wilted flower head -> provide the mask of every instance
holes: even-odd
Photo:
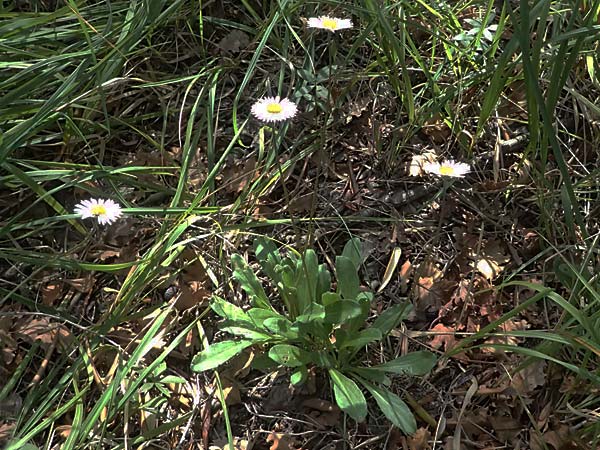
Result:
[[[448,160],[441,162],[433,162],[425,163],[423,166],[424,171],[428,173],[437,175],[441,176],[456,177],[463,177],[470,172],[470,166],[465,163],[456,162],[453,160]]]
[[[307,23],[309,28],[316,28],[328,30],[332,32],[344,29],[349,29],[353,27],[352,21],[348,19],[344,19],[336,18],[325,16],[321,16],[317,18],[309,18]]]
[[[259,100],[253,105],[251,110],[253,115],[259,119],[266,122],[275,122],[289,119],[295,116],[297,111],[297,107],[295,103],[285,98],[281,99],[278,95],[277,97],[266,97]]]
[[[106,200],[102,199],[88,199],[90,200],[85,200],[75,206],[75,213],[81,215],[82,219],[93,217],[97,217],[98,221],[101,225],[110,224],[115,221],[123,214],[120,205],[109,199]]]

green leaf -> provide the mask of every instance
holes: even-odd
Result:
[[[237,326],[237,323],[232,323],[226,322],[225,324],[221,325],[220,330],[243,338],[252,340],[254,342],[264,342],[272,340],[273,336],[264,332],[243,326]]]
[[[264,328],[264,323],[267,319],[278,318],[283,319],[284,317],[280,314],[274,311],[266,309],[260,308],[252,308],[245,313],[248,315],[250,321],[255,327],[260,328]]]
[[[341,295],[337,293],[331,292],[326,292],[322,294],[321,299],[321,303],[323,306],[327,306],[342,300]]]
[[[377,387],[367,382],[361,380],[361,382],[367,389],[375,399],[379,407],[384,414],[390,421],[394,425],[407,434],[413,434],[416,430],[416,421],[414,416],[405,402],[396,395],[386,389]]]
[[[325,315],[324,322],[331,324],[343,324],[352,319],[358,317],[363,312],[360,304],[354,301],[348,300],[342,300],[326,306],[325,309]]]
[[[383,336],[387,336],[392,329],[396,328],[399,324],[408,314],[412,308],[412,305],[405,303],[406,304],[395,305],[383,311],[373,324],[371,328],[376,328],[380,330]]]
[[[269,351],[269,357],[278,363],[288,367],[298,367],[302,366],[306,363],[309,362],[307,353],[298,347],[287,344],[279,344],[272,347]]]
[[[342,348],[360,348],[365,346],[374,341],[379,340],[383,337],[381,333],[378,329],[370,328],[361,331],[357,333],[353,333],[349,336],[345,336],[342,340],[336,340],[336,346],[341,349]],[[337,333],[335,338],[337,339]]]
[[[167,384],[183,384],[187,382],[185,378],[173,375],[169,375],[167,376],[166,376],[160,380],[160,383]]]
[[[351,417],[358,422],[363,422],[367,415],[367,404],[363,393],[354,381],[344,375],[336,369],[329,369],[329,374],[333,383],[335,400],[338,406]]]
[[[241,340],[239,341],[225,341],[210,345],[210,346],[201,352],[194,356],[191,366],[192,370],[196,372],[202,372],[219,366],[235,356],[241,352],[246,348],[250,347],[255,342],[248,340]]]
[[[292,323],[288,319],[281,317],[276,318],[270,318],[264,321],[264,326],[270,331],[275,334],[286,337],[288,339],[298,339],[299,335],[297,327],[294,327]]]
[[[317,366],[326,369],[330,369],[336,367],[336,362],[332,355],[326,351],[321,351],[317,352],[308,352],[309,360]]]
[[[272,240],[264,237],[259,237],[254,240],[254,252],[265,274],[275,281],[279,280],[279,276],[276,271],[276,267],[281,261],[281,257],[277,247]]]
[[[308,371],[306,366],[304,365],[303,365],[293,372],[290,378],[290,381],[295,387],[304,383],[308,377]]]
[[[390,378],[382,371],[375,370],[371,368],[359,367],[361,368],[352,368],[351,371],[356,374],[363,378],[376,383],[381,384],[388,386],[391,384]]]
[[[351,260],[355,268],[357,272],[361,265],[363,260],[362,253],[362,245],[360,239],[356,238],[351,238],[346,244],[342,252],[342,256],[347,258]]]
[[[426,351],[417,351],[405,355],[383,364],[371,367],[371,369],[383,371],[391,373],[401,374],[422,375],[429,373],[436,363],[437,359],[433,353]]]
[[[216,314],[224,318],[233,322],[251,323],[251,320],[247,313],[245,312],[239,307],[217,296],[213,296],[211,307]]]
[[[309,304],[314,303],[317,299],[316,295],[318,278],[318,259],[314,250],[308,249],[297,262],[296,273],[296,285],[298,306],[300,311],[304,310]]]
[[[352,300],[356,298],[360,291],[360,281],[357,273],[357,269],[353,262],[350,258],[343,256],[338,256],[336,259],[336,272],[338,287],[338,292],[346,299]]]
[[[373,298],[373,294],[370,292],[360,292],[356,298],[356,302],[360,305],[361,313],[356,317],[351,320],[348,324],[349,328],[352,332],[356,332],[364,327],[366,321],[369,315],[371,307],[371,302]]]
[[[331,290],[331,275],[326,265],[322,264],[318,266],[318,272],[316,294],[315,298],[317,301],[321,299],[323,295]]]
[[[321,305],[317,303],[313,303],[306,308],[296,319],[297,322],[302,323],[309,323],[314,321],[319,322],[325,318],[326,314],[325,308]]]
[[[260,282],[252,270],[241,256],[237,254],[232,254],[231,260],[234,271],[233,276],[240,284],[242,288],[250,297],[254,305],[261,308],[272,309],[272,307],[264,290]]]

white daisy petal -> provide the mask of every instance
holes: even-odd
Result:
[[[112,200],[96,199],[91,199],[89,200],[85,200],[76,205],[74,209],[75,214],[80,214],[82,219],[96,217],[98,221],[101,225],[114,223],[122,214],[121,206]]]
[[[344,19],[326,16],[316,17],[308,18],[307,25],[309,28],[313,28],[324,29],[333,32],[345,29],[349,29],[353,27],[352,21],[349,19]]]
[[[463,177],[470,172],[470,168],[469,164],[457,162],[453,160],[448,160],[441,162],[430,162],[423,165],[423,170],[428,173],[440,176],[457,177]]]
[[[255,102],[251,109],[252,114],[259,119],[266,122],[276,122],[289,119],[295,116],[297,112],[297,107],[295,103],[285,98],[281,99],[278,97],[266,97]]]

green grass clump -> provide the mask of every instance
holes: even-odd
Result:
[[[448,268],[459,255],[450,237],[452,227],[473,224],[483,232],[502,235],[518,254],[527,242],[517,236],[526,229],[538,237],[538,246],[490,284],[490,289],[508,295],[526,288],[533,293],[448,352],[448,356],[491,346],[486,339],[499,334],[515,338],[499,350],[525,356],[520,364],[542,359],[586,386],[586,392],[567,390],[553,400],[560,418],[569,417],[584,439],[597,447],[598,369],[600,350],[597,266],[599,118],[598,1],[381,1],[369,0],[308,2],[287,0],[223,2],[177,0],[82,2],[68,1],[5,1],[0,9],[0,276],[0,343],[6,346],[7,364],[0,369],[0,402],[17,402],[19,409],[0,416],[10,427],[7,448],[127,448],[144,444],[170,448],[202,435],[192,425],[202,409],[196,385],[210,383],[189,371],[189,360],[207,341],[214,324],[197,283],[208,292],[245,302],[229,279],[231,254],[243,252],[251,234],[275,235],[301,249],[319,245],[325,255],[334,255],[340,236],[388,233],[390,223],[413,262],[423,260],[428,252]],[[444,185],[436,197],[397,204],[384,201],[363,206],[382,192],[425,187],[425,195],[439,188],[427,178],[404,178],[411,157],[426,152],[470,163],[472,171],[464,184]],[[123,217],[108,229],[72,214],[75,204],[87,198],[109,198],[123,206]],[[264,124],[249,113],[256,99],[278,95],[298,103],[298,116],[284,123]],[[544,307],[547,321],[540,329],[499,332],[499,328],[537,304]],[[354,28],[335,33],[307,28],[303,19],[327,14],[353,20]],[[192,392],[192,401],[173,402],[172,391]],[[181,307],[186,292],[193,297],[194,307]],[[176,286],[180,293],[172,298],[166,293]],[[523,147],[510,146],[516,136]],[[24,331],[30,321],[37,331]]]

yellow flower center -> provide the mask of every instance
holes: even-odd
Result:
[[[441,175],[452,176],[455,174],[455,170],[454,167],[450,166],[441,166],[439,170],[439,171]]]
[[[271,103],[267,105],[266,109],[268,113],[275,114],[281,113],[283,108],[282,107],[279,103]]]
[[[101,205],[95,205],[91,207],[90,211],[92,215],[97,216],[105,215],[107,211],[106,210],[105,206]]]
[[[329,18],[325,18],[323,19],[322,20],[322,26],[325,28],[332,30],[332,31],[337,29],[338,28],[338,24],[337,20]]]

